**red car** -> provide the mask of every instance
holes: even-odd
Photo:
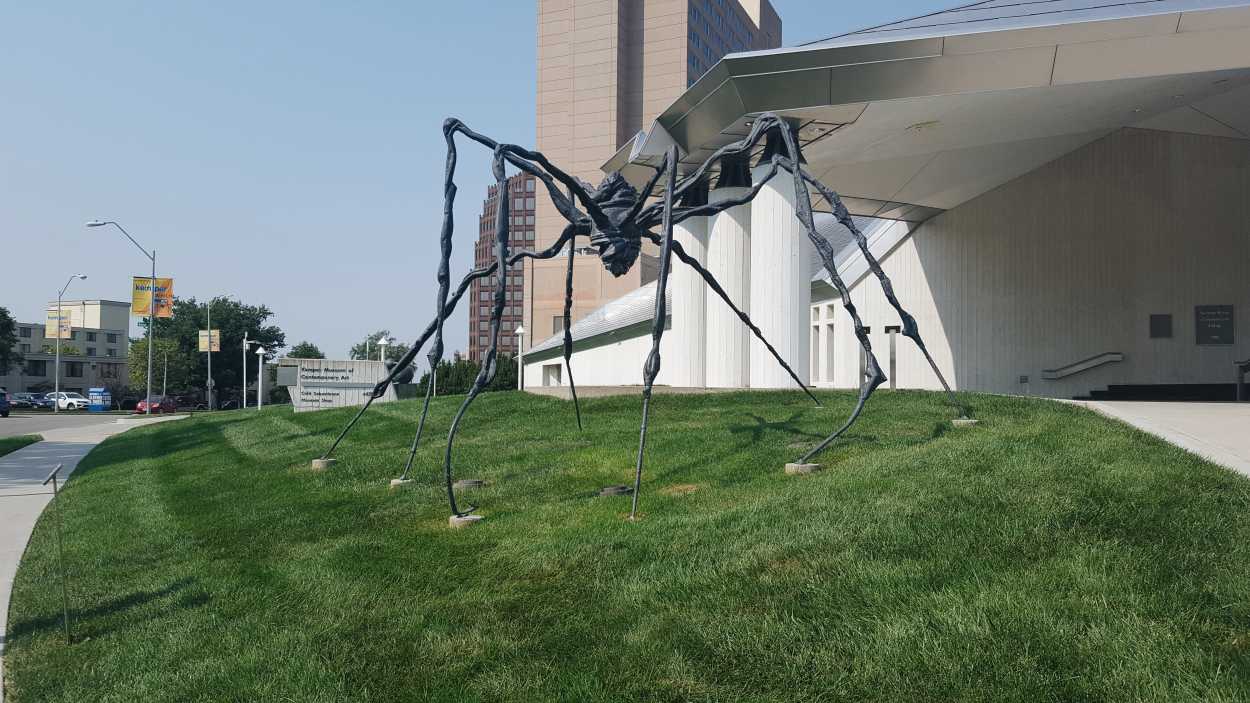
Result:
[[[157,397],[152,400],[152,414],[162,413],[172,413],[177,411],[177,405],[173,397]],[[134,412],[137,414],[147,414],[147,399],[139,401],[136,405]]]

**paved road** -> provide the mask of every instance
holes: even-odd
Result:
[[[101,414],[79,411],[59,413],[41,412],[28,412],[20,410],[13,410],[8,418],[0,418],[0,437],[33,434],[42,434],[46,431],[70,428],[83,428],[97,425],[110,424],[121,416],[117,415]]]
[[[1151,433],[1194,453],[1250,477],[1250,403],[1109,401],[1078,401],[1087,407]]]
[[[13,414],[7,420],[0,417],[0,426],[9,434],[42,434],[44,441],[30,445],[0,458],[0,588],[0,682],[3,682],[3,655],[10,596],[17,567],[38,518],[51,499],[50,488],[39,485],[57,463],[63,464],[62,480],[74,471],[79,461],[97,444],[109,436],[143,424],[178,419],[183,416],[156,417],[150,420],[137,420],[122,424],[115,422],[120,416],[82,414],[33,415],[22,418]],[[10,424],[23,427],[22,431],[7,432]],[[4,701],[4,691],[0,685],[0,703]]]

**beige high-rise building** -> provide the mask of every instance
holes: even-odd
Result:
[[[781,46],[781,21],[768,0],[538,0],[537,103],[537,147],[557,166],[594,185],[603,177],[600,166],[726,54]],[[542,341],[561,329],[567,259],[563,257],[525,265],[525,312],[526,346]],[[575,257],[573,320],[655,278],[655,258],[644,249],[643,259],[626,275],[615,279],[594,255]],[[536,214],[536,248],[544,248],[556,240],[566,223],[546,197],[539,197]]]

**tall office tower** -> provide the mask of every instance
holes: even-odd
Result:
[[[505,285],[506,300],[501,321],[498,349],[500,354],[514,355],[518,352],[516,330],[521,325],[525,294],[522,264],[518,264],[501,277],[498,272],[490,277],[472,282],[470,292],[468,357],[475,361],[482,362],[489,345],[489,325],[494,303],[494,291],[498,285]],[[509,204],[509,248],[511,252],[533,248],[535,239],[535,177],[521,173],[508,178],[507,185]],[[483,204],[483,212],[479,219],[479,237],[475,245],[474,268],[487,267],[495,261],[495,245],[497,208],[499,195],[498,186],[491,184]]]
[[[602,179],[601,165],[677,98],[690,85],[727,53],[780,47],[782,22],[767,0],[538,0],[537,148],[557,166],[594,185]],[[526,347],[543,340],[561,329],[567,258],[559,257],[525,267],[527,299],[525,310]],[[575,255],[573,321],[656,277],[656,260],[645,247],[642,259],[627,275],[615,279],[593,255]],[[545,247],[557,239],[566,223],[543,193],[538,194],[536,214],[536,247]]]

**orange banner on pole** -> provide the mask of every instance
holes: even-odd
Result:
[[[151,290],[152,278],[145,276],[134,276],[132,283],[132,315],[145,317],[149,315],[152,297]],[[167,318],[172,317],[173,305],[173,278],[157,278],[156,279],[156,317]]]

